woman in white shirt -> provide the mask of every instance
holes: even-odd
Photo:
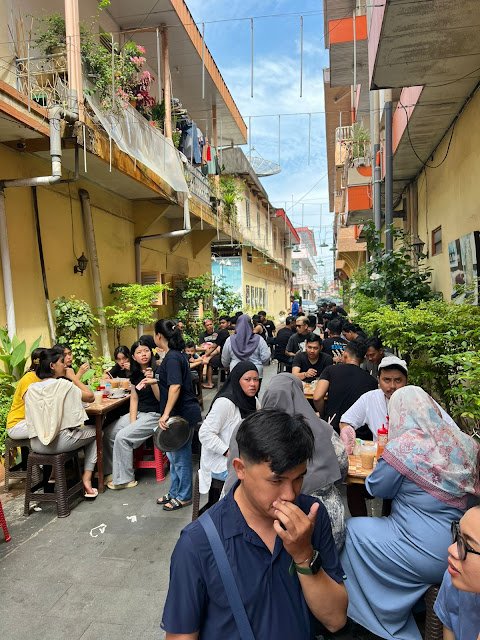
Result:
[[[261,407],[256,397],[259,387],[259,377],[257,368],[251,361],[244,361],[237,364],[230,374],[225,383],[214,399],[209,412],[199,430],[199,439],[202,445],[199,475],[199,481],[200,493],[209,493],[212,478],[225,480],[227,476],[227,464],[230,438],[235,429],[245,417]]]

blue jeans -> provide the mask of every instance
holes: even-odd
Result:
[[[223,471],[225,472],[214,473],[214,472],[211,473],[211,477],[214,479],[216,479],[222,481],[226,481],[226,480],[228,476],[228,470]]]
[[[170,462],[170,471],[171,483],[169,491],[170,495],[178,500],[183,502],[191,500],[192,496],[192,447],[190,438],[189,442],[177,451],[171,452],[167,452],[167,456]]]

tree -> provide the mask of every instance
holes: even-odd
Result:
[[[213,301],[216,308],[218,316],[223,315],[231,316],[235,311],[242,308],[242,300],[240,296],[231,286],[227,285],[223,282],[223,278],[213,279],[214,287]]]
[[[414,306],[423,300],[428,300],[436,297],[430,287],[431,269],[422,267],[421,264],[414,264],[411,259],[412,247],[406,234],[392,225],[390,229],[394,239],[398,240],[398,247],[391,252],[385,253],[383,244],[380,239],[380,235],[372,222],[368,222],[364,227],[368,251],[372,258],[363,268],[356,272],[351,289],[354,300],[352,305],[357,309],[355,298],[359,294],[374,300],[378,304],[384,304],[386,300],[394,306],[401,302],[406,302]],[[419,259],[420,261],[427,256],[421,255]]]
[[[171,289],[168,285],[158,283],[149,285],[133,284],[123,284],[111,283],[109,288],[113,298],[112,303],[104,308],[108,326],[114,329],[116,345],[120,345],[121,331],[128,327],[134,328],[138,325],[147,325],[152,324],[155,318],[155,309],[152,305],[162,291]]]

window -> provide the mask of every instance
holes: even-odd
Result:
[[[432,231],[432,255],[436,255],[442,253],[442,232],[441,225]]]
[[[246,305],[250,305],[250,286],[248,285],[246,285]]]
[[[251,263],[253,262],[253,254],[248,252],[247,253],[247,261]]]
[[[251,228],[251,224],[250,207],[250,201],[247,193],[245,202],[246,214],[246,226],[249,230]]]

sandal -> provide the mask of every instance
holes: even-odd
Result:
[[[168,502],[163,506],[163,510],[168,511],[174,511],[190,505],[192,504],[192,500],[190,500],[186,502],[181,503],[178,499],[174,498],[171,498],[169,502]]]
[[[202,384],[202,388],[205,389],[213,389],[214,387],[213,383],[212,385]]]
[[[156,502],[159,505],[163,505],[169,502],[172,498],[172,496],[168,493],[166,494],[160,498],[157,499]]]
[[[93,493],[87,493],[85,490],[84,494],[84,498],[86,499],[93,500],[98,496],[98,491],[96,488],[92,488]]]

